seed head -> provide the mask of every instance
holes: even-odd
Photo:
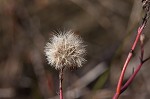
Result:
[[[72,68],[81,67],[83,62],[87,61],[83,58],[84,56],[86,51],[85,49],[85,45],[83,45],[83,43],[82,39],[78,36],[74,34],[74,31],[73,33],[70,29],[70,31],[66,31],[62,32],[60,31],[49,40],[51,41],[47,43],[45,47],[45,51],[44,49],[49,65],[50,64],[55,67],[55,69]]]

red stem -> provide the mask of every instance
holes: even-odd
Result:
[[[131,84],[137,73],[138,73],[144,62],[147,62],[145,61],[147,60],[143,61],[144,51],[143,41],[144,42],[143,40],[139,40],[141,41],[140,46],[141,44],[141,52],[140,63],[137,68],[135,72],[132,74],[128,80],[121,89],[121,93],[125,91],[130,84]]]
[[[131,76],[125,84],[121,89],[121,93],[120,94],[126,90],[127,88],[132,82],[136,75],[140,69],[142,67],[143,63],[141,63],[136,70]]]
[[[60,98],[58,99],[63,99],[63,91],[62,87],[63,75],[63,69],[61,69],[59,73],[59,94]]]
[[[113,97],[113,99],[118,99],[119,95],[120,94],[116,93],[115,94]]]
[[[63,99],[63,92],[61,87],[60,90],[60,99]]]
[[[136,75],[139,71],[143,64],[144,63],[141,63],[136,70],[130,77],[123,87],[122,86],[120,94],[118,94],[116,93],[113,98],[114,99],[118,99],[119,95],[125,91],[132,82]]]
[[[124,76],[126,69],[132,57],[133,53],[134,50],[137,44],[141,34],[146,24],[144,22],[141,27],[139,27],[137,35],[132,47],[130,52],[129,53],[127,58],[125,62],[121,73],[120,76],[117,87],[116,93],[113,98],[114,99],[118,99],[119,96],[121,91],[121,88]],[[115,96],[117,93],[117,97]]]

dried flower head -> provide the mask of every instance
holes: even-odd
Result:
[[[147,12],[149,12],[150,10],[150,0],[142,0],[143,9]]]
[[[84,56],[86,51],[85,50],[85,45],[84,47],[82,39],[78,36],[73,33],[75,32],[69,31],[65,31],[63,32],[59,31],[56,36],[55,34],[50,40],[51,41],[47,43],[45,47],[45,52],[47,59],[49,63],[50,64],[55,67],[55,69],[72,68],[77,67],[81,67],[83,62],[85,62],[85,59],[82,57]]]

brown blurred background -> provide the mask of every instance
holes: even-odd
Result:
[[[70,71],[65,70],[63,86],[65,99],[111,99],[115,92],[118,79],[123,64],[133,42],[136,34],[137,28],[141,22],[143,14],[141,0],[0,0],[0,99],[58,99],[58,71],[48,65],[44,53],[44,47],[46,43],[52,35],[52,31],[59,30],[70,29],[74,30],[76,34],[80,35],[84,40],[87,47],[87,52],[86,59],[87,61],[82,68]],[[149,74],[150,66],[150,60],[144,64],[144,65],[132,84],[121,96],[120,99],[149,99],[150,95],[150,72]],[[140,61],[139,58],[139,47],[138,45],[134,57],[128,67],[124,80],[126,81],[129,76],[131,75],[133,70]],[[145,57],[150,56],[150,47],[149,37],[150,27],[149,22],[144,32],[146,36],[145,50]]]

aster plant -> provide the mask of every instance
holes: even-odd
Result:
[[[82,57],[84,57],[86,51],[85,49],[85,45],[83,43],[82,39],[77,35],[75,35],[73,31],[69,30],[70,31],[60,31],[55,34],[57,35],[53,35],[53,36],[47,44],[46,43],[45,50],[45,54],[47,58],[48,63],[52,66],[57,70],[59,71],[59,93],[60,99],[63,99],[63,92],[62,87],[63,77],[63,73],[64,69],[68,68],[72,69],[80,67],[82,67],[82,65],[86,60]]]

